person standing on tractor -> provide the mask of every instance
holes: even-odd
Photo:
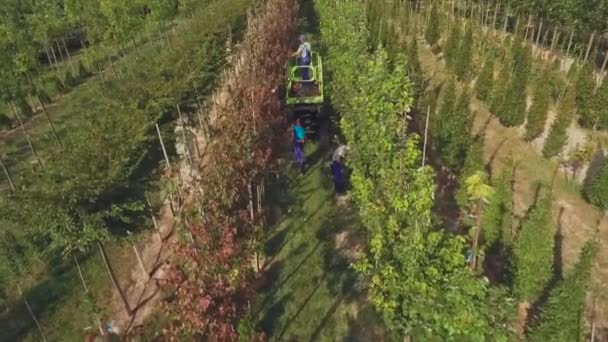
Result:
[[[302,173],[304,172],[305,161],[304,144],[306,137],[306,129],[302,126],[300,118],[297,118],[295,123],[293,126],[293,130],[294,150],[295,160],[299,167]]]
[[[299,39],[300,43],[298,50],[293,54],[294,57],[298,57],[298,62],[299,66],[304,67],[300,70],[302,70],[302,80],[306,81],[310,80],[309,67],[311,63],[311,45],[306,40],[305,35],[300,35]]]

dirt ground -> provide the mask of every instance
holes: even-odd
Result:
[[[512,157],[515,163],[514,206],[516,222],[522,217],[535,199],[538,183],[551,184],[554,180],[554,201],[553,210],[558,239],[556,248],[561,254],[561,260],[565,273],[576,262],[582,246],[590,239],[597,239],[599,246],[599,252],[593,271],[591,289],[588,294],[587,326],[594,321],[596,326],[596,340],[608,340],[608,290],[603,284],[608,284],[608,217],[603,219],[603,213],[596,207],[587,203],[581,196],[576,187],[566,182],[564,172],[555,170],[559,166],[556,161],[548,160],[541,156],[539,142],[527,143],[522,139],[522,128],[507,128],[501,125],[497,118],[491,115],[486,105],[474,98],[470,106],[475,118],[474,125],[474,133],[483,133],[485,137],[485,156],[492,174],[496,174]],[[422,67],[426,73],[434,75],[433,83],[438,84],[445,78],[444,64],[433,54],[428,46],[421,42],[419,51]],[[574,123],[570,130],[573,138],[569,145],[574,145],[582,140],[580,131]]]

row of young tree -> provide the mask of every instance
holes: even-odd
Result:
[[[123,55],[129,45],[133,45],[167,30],[180,10],[190,13],[201,3],[189,0],[148,0],[126,1],[122,0],[84,1],[80,0],[32,1],[6,0],[0,9],[0,16],[4,18],[0,26],[0,64],[2,79],[0,86],[0,101],[8,104],[0,113],[0,126],[10,127],[12,119],[10,107],[15,105],[29,114],[29,106],[36,108],[50,101],[50,98],[76,85],[77,81],[90,75],[90,69],[99,72],[118,54]],[[82,50],[76,64],[72,56],[76,50]]]
[[[447,26],[452,28],[444,44],[444,54],[447,67],[462,81],[468,83],[475,78],[475,94],[479,99],[488,103],[491,111],[498,116],[502,124],[509,127],[525,125],[524,140],[531,141],[542,137],[544,141],[542,152],[545,157],[549,158],[557,156],[567,161],[575,171],[584,164],[590,162],[594,148],[592,140],[572,151],[564,151],[568,143],[569,129],[576,117],[582,127],[592,129],[604,129],[608,124],[608,82],[602,82],[598,87],[597,76],[591,63],[577,64],[572,65],[568,73],[564,75],[560,62],[556,59],[550,64],[533,51],[524,38],[527,33],[521,31],[512,38],[506,37],[494,37],[484,32],[471,21],[461,21],[445,17],[446,23],[441,24],[439,12],[431,17],[425,35],[427,42],[438,42],[441,35],[441,27]],[[592,203],[605,210],[608,206],[608,193],[604,189],[608,181],[608,164],[596,177],[586,185],[584,195]],[[474,45],[469,37],[473,35],[485,43]],[[552,110],[556,112],[555,119],[548,125],[549,114]],[[462,39],[461,26],[467,26],[464,39]],[[474,69],[481,69],[477,76]],[[473,49],[475,54],[469,53]]]
[[[149,217],[145,203],[145,194],[149,188],[150,177],[162,155],[158,139],[157,122],[163,128],[162,132],[168,143],[173,140],[171,122],[177,104],[190,113],[202,96],[208,96],[222,69],[229,51],[225,44],[241,36],[247,11],[252,3],[247,0],[231,0],[211,3],[193,13],[193,18],[184,22],[162,40],[143,46],[115,65],[114,77],[92,82],[88,85],[95,97],[83,98],[66,110],[75,111],[66,130],[60,134],[57,146],[43,155],[35,155],[36,165],[12,176],[13,189],[0,197],[0,209],[3,229],[1,239],[5,241],[20,240],[19,246],[27,245],[34,255],[17,263],[11,262],[23,254],[14,254],[15,248],[1,250],[3,267],[8,273],[2,286],[9,298],[19,297],[14,290],[35,259],[44,256],[63,256],[68,258],[90,252],[92,247],[102,247],[103,242],[124,238],[128,230],[136,232]],[[127,312],[133,309],[125,302]]]
[[[164,303],[165,312],[170,319],[165,331],[171,337],[183,340],[198,337],[208,340],[237,341],[255,341],[261,338],[252,320],[249,303],[256,291],[253,284],[264,269],[264,261],[260,255],[265,237],[266,212],[264,206],[265,183],[275,178],[274,174],[280,171],[277,161],[285,153],[283,149],[287,125],[284,106],[277,90],[284,84],[284,61],[291,56],[293,38],[296,34],[298,8],[296,0],[269,0],[256,7],[248,18],[246,31],[230,66],[210,101],[209,115],[211,135],[204,162],[200,172],[202,176],[194,190],[196,200],[190,204],[193,214],[184,217],[184,226],[180,233],[182,238],[171,247],[176,256],[165,285],[175,296],[171,301]],[[268,51],[273,51],[273,58],[268,58]]]
[[[353,196],[368,237],[367,250],[355,267],[367,283],[371,301],[391,331],[400,337],[411,336],[420,338],[509,340],[514,333],[526,332],[531,340],[578,340],[582,337],[581,320],[585,305],[585,293],[596,248],[592,241],[585,247],[578,264],[564,277],[553,273],[554,248],[550,189],[545,189],[519,228],[512,228],[511,176],[508,167],[493,185],[488,183],[483,156],[483,138],[470,136],[471,118],[467,91],[457,96],[455,82],[447,86],[436,120],[431,123],[432,143],[446,166],[461,170],[460,206],[474,219],[470,231],[470,244],[464,236],[450,234],[433,219],[434,191],[434,174],[431,168],[423,165],[420,138],[415,134],[408,134],[407,115],[414,105],[415,88],[408,78],[418,79],[420,75],[415,73],[418,63],[410,48],[406,57],[394,48],[389,56],[381,46],[369,54],[369,44],[378,41],[362,23],[370,13],[370,28],[381,27],[386,33],[396,10],[367,12],[364,5],[355,1],[334,2],[317,0],[323,42],[327,49],[327,63],[332,75],[331,86],[332,103],[341,113],[340,127],[352,150],[349,160],[352,168]],[[494,247],[512,264],[505,271],[505,278],[491,285],[481,276],[484,257]],[[528,324],[516,321],[514,299],[527,309],[527,303],[541,309],[541,315]],[[366,56],[365,67],[351,60],[352,55]],[[548,301],[540,302],[540,295],[546,291],[550,292]],[[455,50],[451,56],[466,55],[466,50]]]

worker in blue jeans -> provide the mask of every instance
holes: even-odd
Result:
[[[306,42],[306,38],[305,35],[300,35],[299,39],[300,43],[298,50],[293,54],[294,57],[298,57],[298,65],[306,68],[302,68],[302,80],[306,81],[310,80],[309,68],[307,68],[311,63],[311,47],[310,43]]]
[[[294,154],[296,163],[297,163],[301,171],[304,172],[305,161],[304,144],[306,136],[306,129],[302,126],[300,118],[297,118],[295,123],[293,126]]]

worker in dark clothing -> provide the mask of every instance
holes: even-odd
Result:
[[[334,152],[332,156],[331,168],[334,185],[336,193],[340,194],[346,192],[346,186],[347,182],[345,178],[346,168],[345,169],[344,159],[347,152],[351,150],[348,146],[344,145],[339,145]]]
[[[301,171],[304,172],[305,161],[304,144],[306,136],[306,129],[302,126],[300,118],[296,118],[296,122],[293,126],[294,155],[296,163],[297,163]]]
[[[341,157],[340,157],[332,161],[331,165],[331,169],[334,186],[336,193],[339,194],[344,193],[346,189],[344,177],[344,165]]]

